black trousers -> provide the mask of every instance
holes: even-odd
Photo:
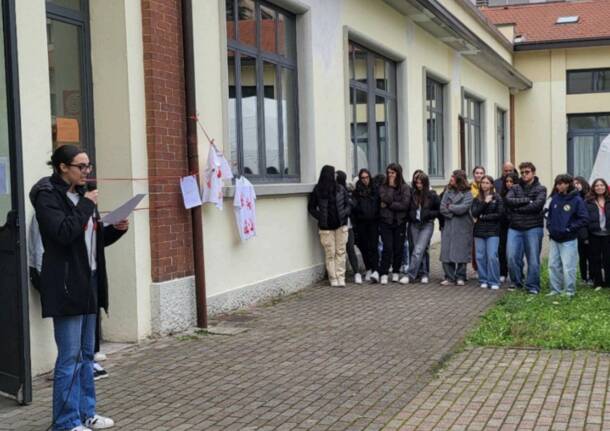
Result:
[[[358,260],[357,256],[355,252],[355,236],[353,228],[348,230],[348,240],[346,246],[346,250],[349,262],[351,267],[354,274],[359,273]]]
[[[356,244],[362,255],[366,270],[377,271],[379,266],[378,245],[379,227],[378,222],[374,221],[368,222],[363,222],[361,221],[355,226]]]
[[[384,223],[380,223],[380,232],[383,244],[383,249],[379,274],[384,275],[388,274],[390,265],[391,265],[394,273],[398,273],[400,269],[402,262],[406,231],[406,223],[391,225]]]
[[[579,237],[578,242],[579,264],[580,276],[583,281],[587,281],[592,279],[592,275],[590,270],[589,255],[589,248],[588,239],[580,239]]]
[[[507,250],[507,246],[508,226],[502,225],[500,230],[499,243],[499,248],[498,252],[500,264],[500,275],[504,277],[508,277],[508,267]]]
[[[589,240],[589,252],[590,274],[596,286],[610,287],[610,236],[602,236],[590,235]],[[603,269],[604,274],[601,273]]]

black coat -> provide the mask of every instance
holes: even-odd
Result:
[[[471,214],[476,220],[473,231],[473,237],[486,238],[500,235],[501,227],[501,222],[504,217],[504,206],[503,199],[496,193],[494,196],[493,200],[488,203],[477,198],[473,200],[471,208]]]
[[[407,222],[410,207],[411,197],[411,189],[405,182],[398,187],[393,187],[384,184],[379,187],[380,205],[380,216],[381,222],[391,225],[397,225],[405,223]]]
[[[352,195],[353,206],[351,216],[352,220],[356,225],[360,222],[371,222],[379,220],[379,196],[377,191],[371,184],[369,187],[365,187],[360,181],[358,181]]]
[[[327,230],[329,229],[328,225],[329,203],[334,201],[327,197],[323,196],[316,185],[310,195],[308,202],[308,211],[318,222],[318,226],[320,230]],[[337,185],[335,195],[335,202],[339,220],[339,226],[347,225],[348,220],[351,210],[351,200],[345,187]]]
[[[544,227],[544,220],[543,211],[547,195],[546,187],[540,184],[537,176],[531,184],[526,185],[522,180],[511,188],[506,195],[505,202],[510,212],[509,228],[517,230],[526,230],[538,227]]]
[[[411,223],[418,223],[422,224],[433,221],[440,216],[440,199],[434,190],[428,190],[425,201],[420,210],[420,220],[417,220],[417,211],[419,207],[416,198],[416,192],[412,191],[411,201],[409,215],[409,219]]]
[[[594,200],[586,200],[586,206],[588,213],[589,224],[588,225],[588,231],[591,235],[601,231],[600,225],[599,208]],[[610,232],[610,200],[606,199],[604,210],[605,210],[606,220],[606,230]]]
[[[35,209],[44,249],[40,282],[40,288],[43,317],[56,317],[98,313],[99,307],[108,310],[108,288],[104,248],[118,240],[125,232],[117,230],[112,226],[105,227],[97,220],[96,235],[96,256],[98,285],[95,291],[91,285],[91,272],[85,239],[85,231],[89,219],[94,213],[99,221],[95,204],[90,200],[83,197],[84,189],[77,190],[81,195],[78,205],[74,205],[67,195],[69,186],[55,173],[53,176],[41,179],[31,190],[30,199]]]

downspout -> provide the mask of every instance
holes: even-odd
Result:
[[[196,110],[196,97],[194,63],[193,30],[192,7],[192,0],[181,0],[182,18],[183,52],[185,88],[186,120],[186,141],[189,173],[199,176],[199,167]],[[205,278],[204,247],[202,206],[191,208],[193,253],[194,263],[197,318],[197,326],[201,328],[207,328],[208,323],[207,312],[207,304]]]
[[[510,136],[510,161],[516,166],[516,161],[515,138],[515,98],[514,94],[510,94],[509,99],[510,104],[509,113],[509,120],[510,126],[509,124]]]

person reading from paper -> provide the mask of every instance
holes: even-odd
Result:
[[[100,308],[108,309],[108,293],[104,248],[115,242],[127,231],[129,224],[128,220],[104,227],[99,218],[97,208],[98,190],[86,190],[87,179],[93,169],[88,156],[82,149],[72,145],[65,145],[55,150],[49,163],[53,169],[53,174],[38,181],[30,191],[30,199],[35,209],[44,250],[40,280],[40,288],[43,318],[53,318],[54,333],[58,354],[54,372],[53,399],[53,430],[82,430],[111,428],[115,424],[111,419],[97,414],[93,369],[94,344],[96,325],[96,314]]]

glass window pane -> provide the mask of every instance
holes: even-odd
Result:
[[[265,150],[266,174],[279,175],[281,171],[280,160],[279,125],[278,116],[279,109],[278,98],[278,92],[276,86],[276,65],[264,61],[263,66],[264,94],[264,118]]]
[[[254,0],[239,0],[238,5],[238,17],[239,27],[238,29],[240,42],[252,46],[256,46],[256,23],[255,4]]]
[[[228,106],[229,142],[231,153],[231,163],[234,175],[238,173],[238,152],[237,129],[237,120],[236,87],[236,69],[235,52],[229,49],[228,56],[229,100]]]
[[[595,140],[594,136],[577,136],[573,138],[573,170],[572,174],[575,176],[583,176],[587,179],[590,175],[596,155]]]
[[[354,90],[355,114],[355,122],[352,123],[355,133],[355,141],[356,145],[354,150],[355,154],[355,160],[356,170],[363,168],[369,168],[368,145],[368,122],[367,99],[367,93],[359,90]]]
[[[241,66],[240,71],[242,99],[241,98],[243,149],[243,164],[244,174],[260,174],[258,147],[258,119],[256,89],[256,83],[257,75],[255,58],[241,55]]]
[[[6,224],[8,212],[12,210],[11,193],[11,186],[10,182],[11,172],[9,148],[9,131],[7,97],[4,50],[0,52],[0,81],[0,173],[0,227]],[[4,46],[4,37],[3,20],[0,19],[0,46]],[[0,18],[4,15],[0,12]]]
[[[231,40],[235,38],[235,19],[234,0],[226,0],[226,23],[227,39]]]
[[[71,9],[80,11],[81,9],[81,0],[47,0],[47,3],[55,4],[55,5]]]
[[[596,126],[595,116],[572,116],[569,120],[569,128],[578,130],[579,129],[594,129]]]
[[[363,83],[367,83],[367,52],[362,49],[356,45],[354,45],[354,68],[355,80]]]
[[[610,92],[610,69],[605,69],[607,70],[602,70],[598,72],[597,86],[596,90],[602,92]]]
[[[593,81],[592,72],[590,71],[573,71],[568,73],[568,93],[587,93],[592,92],[593,88],[592,79]]]
[[[376,84],[377,89],[387,90],[386,62],[383,58],[375,57],[374,66],[374,73]]]
[[[54,149],[63,144],[69,143],[84,146],[83,114],[81,66],[82,50],[81,42],[82,30],[77,26],[53,20],[47,20],[49,73],[53,145]]]
[[[277,51],[276,46],[276,11],[261,4],[261,23],[260,27],[261,37],[260,49],[267,52],[271,52],[275,53]]]
[[[384,153],[386,155],[386,159],[381,161],[380,172],[384,172],[385,166],[391,162],[398,162],[398,148],[397,125],[397,106],[396,99],[392,99],[386,98],[386,113],[387,147]]]
[[[298,128],[297,103],[297,89],[296,74],[293,70],[282,68],[282,102],[283,124],[284,171],[283,175],[295,175],[299,173],[298,165],[298,139],[297,132]]]
[[[376,95],[375,100],[375,121],[377,140],[375,151],[378,155],[378,164],[377,168],[381,171],[388,163],[388,155],[387,146],[388,142],[387,131],[387,116],[385,98]]]
[[[610,115],[601,115],[597,117],[597,124],[599,128],[606,129],[610,129]]]
[[[294,17],[290,17],[280,13],[278,13],[278,47],[279,54],[290,59],[296,59],[296,22]]]

